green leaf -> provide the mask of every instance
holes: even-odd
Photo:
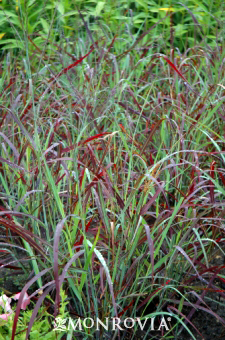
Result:
[[[41,23],[46,34],[48,34],[50,29],[49,23],[44,19],[42,18],[40,18]]]
[[[62,3],[56,3],[56,7],[60,14],[63,15],[64,15],[65,11],[65,9]]]
[[[148,3],[147,5],[146,1],[142,0],[136,0],[137,3],[141,6],[145,8],[145,10],[148,10]]]
[[[105,2],[101,1],[100,0],[97,4],[96,8],[95,9],[95,16],[100,16],[101,12],[103,9],[105,5]]]
[[[2,48],[2,49],[11,48],[17,48],[24,49],[24,44],[22,42],[15,39],[4,39],[0,41],[0,45],[2,45],[6,44],[7,46],[8,47],[4,46]]]

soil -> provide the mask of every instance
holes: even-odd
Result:
[[[191,321],[194,325],[199,331],[202,335],[202,338],[191,326],[190,329],[197,340],[213,340],[211,339],[218,340],[225,340],[225,298],[221,297],[220,293],[214,292],[207,292],[204,298],[204,303],[205,301],[212,311],[224,320],[224,324],[214,316],[204,311],[200,310],[196,311],[192,317]],[[217,266],[224,266],[224,257],[220,255],[216,255],[210,265]],[[192,340],[192,337],[186,332],[188,331],[183,331],[179,336],[179,340]],[[225,295],[225,285],[220,283],[220,288],[218,289],[224,290]],[[225,267],[220,273],[221,275],[225,275]]]

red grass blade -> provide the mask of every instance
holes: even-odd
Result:
[[[85,55],[79,59],[75,62],[71,64],[67,67],[65,68],[54,77],[50,78],[51,79],[47,81],[50,82],[51,82],[55,80],[61,76],[61,75],[66,73],[72,68],[78,65],[79,64],[87,57],[93,52],[94,48],[91,48],[89,52]]]
[[[177,68],[167,57],[163,56],[160,56],[177,72],[177,73],[188,85],[188,82],[184,76],[182,74]]]

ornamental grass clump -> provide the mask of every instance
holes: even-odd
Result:
[[[97,318],[103,322],[108,318],[119,318],[121,327],[114,330],[87,328],[71,331],[70,336],[83,339],[90,337],[135,338],[140,331],[139,322],[124,330],[125,318],[145,320],[156,317],[156,330],[164,317],[169,326],[154,331],[148,321],[141,331],[144,339],[163,338],[178,338],[184,334],[192,337],[203,336],[204,329],[199,329],[194,317],[200,311],[218,320],[221,327],[225,324],[223,317],[213,309],[212,302],[217,303],[217,296],[225,297],[223,287],[225,276],[223,263],[216,264],[215,259],[224,257],[224,197],[225,193],[224,154],[224,41],[217,40],[213,47],[203,40],[182,52],[170,42],[170,49],[156,33],[171,14],[168,10],[154,25],[136,35],[130,34],[132,26],[119,27],[116,36],[102,21],[88,25],[85,16],[80,12],[80,25],[75,42],[67,38],[59,40],[43,36],[44,45],[31,51],[28,43],[26,52],[15,53],[6,51],[1,71],[0,162],[0,194],[1,270],[10,270],[11,274],[27,278],[15,308],[11,338],[17,339],[20,315],[26,293],[35,302],[26,331],[26,340],[31,332],[42,303],[54,320],[61,315],[62,303],[66,302],[64,318],[80,319]],[[31,37],[25,33],[24,42],[32,41]],[[62,287],[66,295],[62,295]]]

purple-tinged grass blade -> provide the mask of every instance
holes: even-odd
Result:
[[[12,331],[12,336],[11,340],[14,340],[15,338],[16,328],[19,316],[22,303],[24,296],[27,291],[31,285],[41,277],[52,269],[53,268],[47,268],[40,272],[36,275],[28,282],[27,282],[22,290],[19,298],[18,301],[15,314]]]
[[[152,238],[151,238],[149,225],[145,224],[144,225],[145,229],[147,237],[147,238],[149,249],[151,259],[152,273],[152,284],[154,284],[154,246]]]
[[[69,268],[76,259],[83,254],[84,254],[85,251],[84,250],[80,250],[80,251],[76,253],[76,254],[72,256],[70,260],[69,260],[65,266],[61,275],[60,274],[59,283],[59,288],[60,288],[65,278],[67,272]]]
[[[54,276],[56,288],[56,296],[55,305],[54,316],[56,316],[58,312],[60,305],[60,284],[59,279],[58,260],[58,252],[59,242],[61,231],[63,227],[65,222],[69,216],[77,216],[72,214],[66,217],[57,224],[55,232],[53,248],[54,267]]]
[[[189,319],[188,321],[188,318],[181,312],[176,308],[170,305],[167,307],[168,311],[173,310],[174,310],[178,313],[176,314],[179,314],[193,327],[201,337],[203,340],[203,337],[201,333],[199,331]]]
[[[18,161],[19,157],[19,153],[14,145],[4,133],[0,132],[0,136],[4,137],[3,138],[8,144],[12,150],[14,154],[14,155]]]
[[[11,230],[17,234],[25,240],[34,248],[40,253],[44,256],[46,256],[46,255],[43,250],[33,239],[34,235],[32,233],[25,229],[17,225],[13,222],[8,220],[9,219],[1,218],[0,216],[0,223]]]
[[[160,187],[156,192],[152,198],[141,208],[140,214],[142,215],[146,214],[146,213],[149,209],[151,206],[155,201],[159,195],[163,190],[163,186],[166,184],[164,182],[162,188],[159,184],[158,182],[159,187]]]
[[[54,316],[56,317],[57,314],[60,306],[60,290],[59,281],[58,262],[58,250],[59,244],[60,234],[65,222],[67,219],[67,217],[66,217],[58,223],[56,227],[54,239],[53,249],[54,263],[54,276],[56,288],[56,294],[55,305]]]
[[[28,171],[22,167],[17,165],[17,164],[11,162],[6,159],[5,159],[1,157],[0,158],[0,162],[1,162],[5,163],[4,162],[13,168],[15,168],[29,173],[29,171]]]
[[[54,284],[46,288],[46,289],[38,299],[38,300],[35,306],[30,320],[28,326],[25,340],[28,340],[29,334],[33,325],[34,322],[39,309],[42,303],[45,298],[54,287]]]

